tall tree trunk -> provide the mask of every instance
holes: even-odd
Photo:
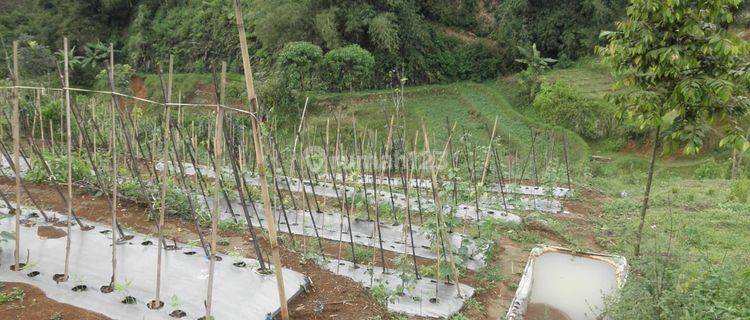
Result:
[[[643,200],[643,204],[641,210],[639,227],[638,227],[636,243],[635,247],[634,254],[637,258],[640,255],[641,243],[643,227],[644,227],[646,213],[649,205],[651,187],[652,187],[654,169],[656,160],[656,155],[660,139],[660,124],[655,130],[653,141],[653,144],[648,173],[645,192]]]

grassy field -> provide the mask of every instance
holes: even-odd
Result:
[[[588,144],[574,133],[557,126],[539,121],[518,111],[522,106],[514,105],[515,91],[513,80],[501,79],[496,81],[483,83],[463,82],[446,85],[422,86],[405,89],[405,115],[396,120],[403,122],[409,135],[413,138],[415,130],[420,129],[422,121],[429,131],[433,140],[441,143],[447,139],[450,127],[457,122],[457,134],[469,136],[469,140],[484,146],[489,141],[494,121],[498,119],[496,137],[500,144],[512,152],[517,152],[521,155],[527,154],[530,149],[532,137],[532,129],[538,132],[536,147],[538,153],[554,148],[554,153],[560,157],[563,131],[567,134],[572,161],[583,161],[588,158],[589,152]],[[308,118],[308,125],[322,127],[328,121],[334,121],[335,117],[348,126],[356,120],[358,128],[366,128],[378,131],[381,138],[386,136],[389,117],[394,111],[392,91],[383,90],[362,93],[326,95],[315,97],[313,107]]]
[[[633,155],[622,155],[613,162],[593,165],[590,185],[608,196],[596,221],[596,240],[608,251],[628,257],[632,271],[618,301],[614,301],[609,312],[612,319],[747,319],[750,315],[750,299],[746,293],[750,286],[750,255],[747,250],[750,245],[750,222],[748,198],[749,180],[702,179],[696,178],[726,166],[724,162],[717,164],[709,158],[704,159],[659,161],[652,190],[650,209],[646,217],[641,258],[634,257],[633,252],[646,176],[646,159]]]
[[[595,98],[604,98],[606,94],[612,92],[612,88],[614,80],[608,67],[592,59],[584,59],[577,62],[571,67],[567,68],[553,69],[546,73],[543,77],[545,81],[562,81],[569,84],[585,95]]]

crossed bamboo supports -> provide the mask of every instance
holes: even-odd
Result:
[[[164,101],[161,104],[163,106],[162,128],[160,132],[162,146],[160,162],[166,167],[158,174],[154,168],[156,145],[142,144],[135,122],[119,104],[120,95],[114,93],[114,56],[110,45],[108,78],[111,90],[111,129],[108,149],[111,154],[113,183],[108,187],[99,177],[99,171],[92,156],[91,146],[96,151],[96,133],[92,139],[86,131],[85,115],[77,106],[71,95],[67,39],[64,39],[65,60],[62,75],[65,112],[65,143],[66,143],[67,185],[67,196],[60,194],[66,201],[67,215],[66,227],[68,234],[64,273],[56,275],[56,281],[66,281],[69,275],[71,221],[75,220],[84,227],[73,210],[72,152],[73,142],[71,119],[75,119],[79,131],[79,145],[85,144],[90,164],[93,166],[99,188],[106,191],[111,210],[111,228],[112,228],[112,276],[109,285],[102,287],[102,291],[113,289],[117,279],[116,245],[118,235],[126,237],[117,220],[118,186],[117,185],[119,140],[123,139],[129,159],[124,159],[124,163],[143,190],[148,190],[137,164],[146,162],[149,179],[159,185],[160,197],[149,193],[145,197],[153,217],[155,208],[158,208],[158,219],[155,222],[159,238],[155,298],[148,306],[157,309],[164,305],[160,295],[162,269],[162,251],[167,248],[163,231],[167,206],[165,202],[170,174],[168,163],[177,163],[180,172],[178,175],[183,189],[192,193],[194,185],[185,179],[185,170],[180,156],[187,154],[196,170],[197,184],[201,190],[203,201],[208,202],[207,192],[213,196],[213,206],[205,205],[211,208],[211,238],[205,242],[196,214],[196,209],[190,197],[188,199],[196,229],[207,257],[210,259],[209,280],[206,294],[206,320],[211,317],[218,220],[221,213],[221,196],[224,196],[228,210],[233,210],[223,184],[224,158],[228,158],[240,196],[243,211],[262,269],[267,270],[245,200],[250,200],[250,208],[256,211],[242,167],[244,152],[240,141],[239,148],[235,148],[235,136],[227,124],[225,105],[226,64],[222,64],[221,80],[216,91],[220,94],[214,105],[216,118],[213,125],[213,153],[208,158],[216,174],[210,189],[203,178],[195,159],[195,150],[190,143],[185,143],[179,148],[175,137],[179,135],[182,141],[189,141],[180,129],[182,126],[178,109],[178,121],[171,123],[173,62],[170,57],[169,77],[166,86],[161,76]],[[345,214],[349,230],[349,241],[356,266],[354,239],[351,237],[351,206],[346,191],[340,196],[335,175],[338,168],[343,179],[343,189],[347,187],[347,174],[342,168],[332,165],[331,153],[336,162],[340,161],[339,152],[352,151],[360,161],[354,160],[363,173],[361,186],[365,189],[365,209],[370,218],[367,181],[363,178],[366,169],[370,169],[374,201],[375,231],[379,242],[380,262],[385,272],[386,263],[380,229],[381,217],[377,177],[387,176],[392,211],[395,217],[396,208],[391,184],[393,172],[401,170],[401,184],[406,193],[407,202],[405,221],[411,238],[414,273],[419,277],[419,272],[414,251],[413,230],[409,194],[409,187],[415,171],[420,177],[422,170],[417,169],[416,159],[406,158],[406,126],[404,125],[401,140],[396,135],[393,115],[388,123],[388,134],[385,143],[378,147],[376,138],[366,139],[367,131],[360,137],[355,126],[353,149],[345,149],[339,145],[340,134],[337,121],[336,143],[332,152],[328,143],[328,122],[326,126],[324,145],[326,172],[333,183],[342,216],[339,227],[343,235],[343,215]],[[275,176],[274,163],[278,161],[288,190],[292,190],[273,132],[264,140],[275,151],[266,157],[259,118],[261,113],[255,93],[239,1],[234,0],[249,109],[239,115],[250,115],[255,165],[263,201],[263,211],[269,234],[266,235],[271,245],[270,259],[277,280],[282,318],[288,318],[277,234],[278,226],[272,211],[274,207],[280,207],[290,235],[290,225],[284,205],[284,199]],[[456,130],[456,124],[450,130],[443,153],[437,160],[432,156],[427,128],[422,124],[423,145],[428,155],[429,177],[438,223],[438,251],[442,249],[452,269],[451,281],[459,281],[439,193],[439,170],[448,154],[449,162],[454,169],[459,167],[461,151],[454,157],[451,140]],[[469,172],[474,190],[474,199],[477,210],[479,207],[478,185],[483,185],[491,168],[490,164],[493,159],[504,206],[508,208],[505,200],[503,168],[495,144],[497,117],[493,126],[481,170],[477,168],[477,150],[475,145],[471,153],[465,144],[463,152],[466,171]],[[23,185],[20,166],[23,150],[20,145],[19,86],[17,43],[14,43],[12,81],[13,112],[10,121],[13,124],[13,158],[3,145],[4,155],[12,163],[16,181],[16,209],[23,205],[22,190],[26,191],[33,203],[34,199]],[[310,215],[319,245],[324,247],[318,234],[313,210],[303,182],[317,180],[317,172],[313,173],[306,162],[292,156],[290,170],[298,175],[302,197]],[[531,130],[532,143],[528,159],[521,171],[521,180],[527,163],[531,162],[534,178],[538,181],[535,144],[540,133]],[[279,202],[274,206],[264,170],[267,161]],[[303,127],[305,110],[295,135],[294,155],[298,140],[301,144],[314,139],[302,139],[301,131]],[[14,270],[20,270],[20,239],[16,239]],[[46,163],[32,136],[28,140],[34,154]],[[568,169],[567,138],[563,136],[564,154],[569,188],[570,174]],[[317,212],[322,213],[314,183],[310,185]],[[415,187],[421,220],[424,215],[421,204],[420,186]],[[404,159],[399,168],[395,149],[399,142]],[[369,168],[364,163],[365,150],[373,157]],[[21,210],[13,210],[16,219],[17,237]],[[414,153],[417,149],[418,131],[414,140]],[[298,209],[293,195],[290,197],[294,208]],[[145,160],[136,160],[135,155],[140,154]],[[4,195],[2,200],[10,207],[10,203]],[[261,220],[257,211],[255,214],[259,224]],[[161,203],[156,207],[155,200],[159,198]],[[224,155],[225,143],[229,148]],[[438,253],[438,266],[442,255]],[[454,205],[457,204],[454,190]],[[47,218],[42,208],[38,209]]]

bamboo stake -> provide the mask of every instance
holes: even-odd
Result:
[[[437,178],[434,166],[436,165],[430,149],[428,133],[425,124],[422,122],[422,128],[424,135],[425,148],[427,152],[431,177],[431,182],[433,190],[433,194],[435,205],[435,209],[439,226],[441,237],[445,240],[446,252],[452,270],[457,292],[460,298],[461,294],[459,283],[459,275],[455,263],[452,250],[452,244],[450,240],[447,236],[444,229],[444,223],[442,209],[437,191]]]
[[[497,153],[497,150],[493,147],[492,150],[494,157],[495,166],[497,170],[497,176],[499,183],[501,196],[503,204],[503,207],[506,213],[508,212],[507,201],[506,202],[505,191],[505,186],[503,173],[502,169],[501,162]]]
[[[45,138],[45,127],[43,119],[41,112],[39,112],[39,116],[40,130],[42,144],[42,151],[43,153],[46,149],[46,146],[47,142]],[[39,109],[39,105],[37,105],[37,109]]]
[[[448,152],[449,144],[451,143],[453,135],[457,126],[457,121],[454,121],[453,125],[449,130],[449,134],[443,149],[439,162],[440,167],[442,167],[447,150]],[[448,120],[446,117],[446,121]]]
[[[572,184],[571,182],[569,164],[568,151],[567,132],[563,131],[563,148],[564,158],[566,169],[566,173],[568,189],[568,192],[571,192],[572,188]],[[566,196],[567,198],[567,194],[566,192]]]
[[[13,164],[15,167],[15,190],[16,200],[15,219],[15,231],[14,268],[15,271],[20,271],[19,261],[20,259],[20,216],[22,208],[21,188],[20,167],[20,133],[19,129],[20,125],[19,116],[19,95],[18,91],[15,87],[19,81],[18,50],[18,41],[13,41],[13,80],[14,84],[13,93],[13,111],[12,120],[13,152],[14,159]]]
[[[73,195],[72,188],[72,147],[71,124],[71,112],[70,101],[69,80],[68,39],[64,37],[64,72],[65,92],[66,124],[67,146],[67,172],[68,194],[67,211],[66,228],[67,232],[66,241],[66,251],[64,273],[64,281],[68,279],[69,269],[70,252],[71,242],[71,234],[72,208]]]
[[[243,18],[239,0],[234,0],[235,15],[237,22],[240,41],[247,96],[251,109],[256,114],[251,119],[253,134],[257,172],[259,178],[264,206],[264,214],[268,222],[269,240],[272,251],[272,262],[274,266],[276,275],[280,306],[280,312],[282,320],[288,320],[289,316],[281,264],[274,218],[271,209],[271,202],[266,178],[263,152],[261,142],[259,123],[256,117],[259,113],[254,87]]]
[[[418,164],[417,153],[417,148],[419,137],[419,131],[416,129],[415,134],[413,149],[414,161],[414,166],[413,170],[417,173],[416,181],[421,181],[422,173],[423,168]],[[420,224],[423,224],[424,214],[422,206],[421,198],[421,188],[417,187],[416,189],[417,195],[417,203],[419,214],[420,220]]]
[[[252,221],[248,211],[246,199],[250,201],[250,206],[253,210],[258,220],[259,227],[262,233],[263,228],[261,219],[257,212],[256,206],[247,187],[247,183],[244,175],[242,175],[238,162],[234,140],[234,136],[224,125],[224,140],[227,146],[231,146],[227,150],[235,183],[241,204],[244,217],[249,231],[256,255],[260,263],[260,271],[264,273],[268,271],[259,243],[259,239],[256,235]],[[226,99],[226,62],[222,62],[221,84],[218,86],[220,94],[217,98],[218,105],[225,105]],[[235,215],[230,202],[227,192],[223,191],[224,196],[231,214],[236,221]],[[282,211],[286,219],[286,212],[282,204]],[[273,167],[271,167],[272,175],[272,179],[275,179],[273,172]]]
[[[166,213],[166,195],[168,186],[167,182],[168,174],[168,149],[167,142],[170,140],[168,135],[170,118],[170,110],[166,103],[170,103],[171,96],[168,88],[164,95],[165,103],[163,113],[163,119],[162,136],[163,146],[161,163],[164,164],[164,168],[161,172],[161,192],[160,207],[158,223],[158,234],[159,238],[157,258],[156,280],[155,299],[148,303],[149,309],[161,309],[165,304],[160,299],[162,268],[162,259],[164,239],[164,221]],[[171,84],[173,59],[170,55],[170,60],[169,81]],[[159,67],[159,73],[161,76],[161,67]],[[151,149],[156,151],[156,148]]]
[[[489,164],[491,152],[490,151],[492,147],[495,136],[497,123],[498,121],[498,116],[496,116],[494,122],[490,140],[489,143],[488,148],[485,159],[480,182],[483,186],[487,172],[487,171]]]
[[[274,162],[272,158],[269,162],[269,169],[271,173],[271,178],[274,183],[275,190],[277,195],[284,220],[287,227],[287,231],[293,245],[295,242],[294,237],[288,217],[287,211],[285,206],[284,201],[283,195],[279,187],[277,178],[276,177],[276,172],[274,166]]]
[[[342,166],[341,168],[342,180],[342,184],[345,191],[343,193],[344,200],[342,206],[342,207],[346,212],[346,217],[348,226],[348,230],[351,250],[352,252],[352,263],[356,269],[356,261],[355,246],[353,240],[353,235],[351,225],[351,207],[353,204],[350,205],[346,202],[348,201],[346,189],[347,185],[346,178],[346,172]],[[344,210],[342,210],[341,214],[344,215]]]
[[[359,159],[361,182],[363,188],[365,208],[367,215],[367,220],[372,222],[369,206],[368,192],[367,191],[366,173],[364,165],[363,148],[364,141],[359,141],[359,149],[358,147],[358,141],[357,136],[358,136],[356,128],[356,119],[354,125],[354,152],[356,157],[358,150],[359,152]]]
[[[112,157],[112,197],[111,216],[112,242],[112,276],[109,287],[110,292],[114,291],[116,280],[116,268],[117,264],[116,253],[116,239],[115,232],[117,224],[117,214],[118,176],[117,143],[117,134],[116,125],[115,106],[114,95],[111,98],[111,117],[110,140],[110,145],[109,149]],[[110,68],[114,69],[113,46],[110,42],[109,54],[110,52]]]
[[[53,129],[53,122],[51,118],[49,121],[49,135],[51,140],[50,145],[50,149],[51,149],[53,153],[57,154],[55,147],[55,137]]]
[[[410,169],[410,163],[408,157],[405,157],[404,161],[405,169],[405,173],[402,177],[402,181],[405,192],[406,209],[406,213],[412,252],[412,257],[414,265],[414,268],[416,279],[420,279],[416,258],[414,241],[412,220],[410,204],[410,194],[409,189],[411,182],[412,176],[412,172]],[[404,133],[404,140],[406,135],[405,132]],[[407,129],[404,128],[404,132]],[[406,144],[404,141],[404,147]],[[417,185],[417,190],[419,187]]]
[[[211,319],[214,275],[215,271],[216,251],[216,246],[218,223],[220,212],[220,195],[222,190],[220,186],[222,165],[222,155],[224,111],[222,107],[216,106],[216,117],[214,139],[214,155],[215,171],[217,175],[214,181],[214,191],[213,208],[211,216],[211,234],[210,239],[211,257],[209,267],[208,289],[207,293],[206,310],[206,315],[205,319]],[[226,64],[222,62],[222,81],[226,72]],[[272,223],[274,217],[272,217],[269,223]],[[223,87],[223,83],[220,85]]]
[[[375,178],[376,173],[374,164],[376,159],[375,154],[375,147],[372,147],[372,153],[373,161],[371,161],[371,172],[373,177],[372,181],[373,185],[375,210],[376,219],[375,224],[375,228],[377,232],[380,254],[381,262],[383,270],[383,273],[386,273],[386,265],[384,255],[383,243],[381,230],[380,209],[380,203],[378,199],[378,195],[377,184]]]

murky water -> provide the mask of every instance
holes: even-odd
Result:
[[[604,305],[604,297],[617,288],[615,266],[599,260],[557,252],[546,252],[536,258],[533,273],[533,280],[531,292],[530,303],[547,305],[561,312],[573,320],[596,320]]]

